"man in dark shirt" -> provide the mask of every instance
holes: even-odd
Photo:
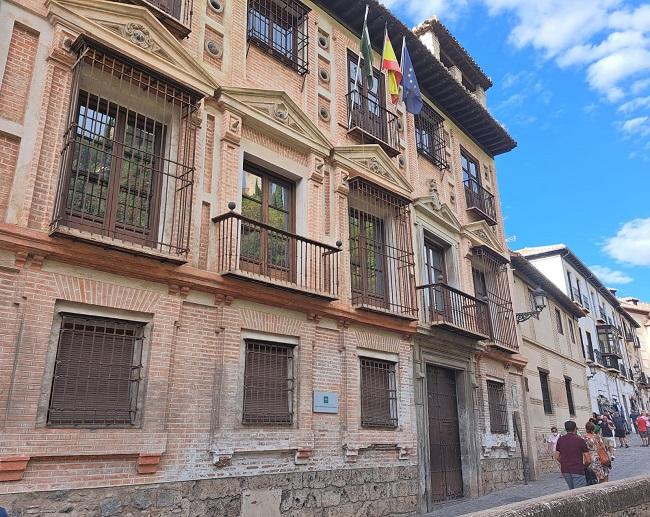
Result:
[[[570,490],[572,489],[586,486],[585,467],[591,463],[591,458],[586,441],[577,435],[577,427],[575,421],[567,420],[565,424],[566,435],[560,437],[557,442],[556,447],[555,457],[560,463],[561,471]]]

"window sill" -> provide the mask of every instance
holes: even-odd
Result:
[[[246,271],[240,269],[236,269],[231,271],[223,271],[219,274],[223,276],[229,276],[238,278],[249,281],[256,282],[282,289],[298,293],[333,301],[339,299],[336,295],[322,291],[300,287],[296,284],[292,282],[274,278],[260,274]]]
[[[97,245],[102,247],[140,256],[143,256],[166,262],[171,262],[179,265],[187,263],[187,256],[170,253],[167,253],[119,239],[97,234],[91,232],[65,226],[55,226],[50,232],[50,236],[59,236],[73,239]]]

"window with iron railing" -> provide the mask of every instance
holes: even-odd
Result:
[[[264,49],[302,75],[307,74],[309,70],[308,61],[308,26],[307,19],[310,9],[302,3],[296,0],[248,0],[248,42]]]
[[[74,45],[81,56],[77,64],[68,125],[64,138],[60,174],[52,227],[53,231],[78,234],[84,232],[110,239],[114,243],[127,243],[143,249],[171,255],[185,256],[189,250],[189,241],[193,186],[196,125],[193,117],[198,106],[199,96],[157,76],[124,59],[80,40]]]
[[[411,242],[409,201],[360,178],[356,178],[350,181],[349,208],[349,226],[352,305],[363,308],[386,311],[407,317],[417,318],[417,304],[414,289],[414,255]]]
[[[488,402],[490,422],[490,432],[497,434],[505,434],[509,432],[508,417],[508,413],[505,389],[505,383],[489,380],[487,380],[487,387]]]
[[[397,395],[395,368],[394,362],[370,358],[360,357],[361,395],[361,424],[365,427],[394,428],[398,426]]]
[[[419,115],[415,115],[415,128],[416,144],[418,152],[442,170],[447,169],[449,166],[446,159],[443,118],[432,108],[425,102]]]
[[[253,340],[246,340],[246,350],[244,378],[243,424],[276,425],[291,425],[293,421],[294,375],[294,345],[282,344]]]
[[[97,427],[121,427],[134,425],[139,412],[138,397],[141,381],[144,333],[145,323],[114,319],[63,313],[59,332],[57,351],[50,397],[47,422],[52,426]]]
[[[549,382],[549,376],[548,372],[542,371],[540,369],[539,374],[542,396],[543,406],[545,414],[552,414],[553,410]]]

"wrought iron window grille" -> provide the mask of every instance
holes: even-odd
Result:
[[[444,122],[442,117],[432,108],[425,103],[420,114],[415,116],[415,127],[416,145],[418,152],[439,168],[442,170],[448,169],[449,165],[446,159],[446,149],[444,135]]]
[[[505,392],[505,384],[497,381],[487,380],[487,386],[488,402],[490,422],[490,429],[491,433],[500,434],[505,434],[509,432],[507,402]]]
[[[361,387],[361,424],[365,427],[394,428],[398,426],[397,394],[395,368],[395,362],[361,357],[360,361]]]
[[[246,340],[246,350],[244,380],[243,415],[242,422],[246,424],[269,425],[292,425],[294,413],[294,345],[252,340]]]
[[[144,249],[170,255],[185,256],[189,250],[194,174],[194,158],[197,124],[194,118],[201,96],[83,38],[79,39],[72,47],[79,53],[71,96],[71,105],[61,158],[61,168],[51,228],[53,232],[63,228],[86,232]]]
[[[248,25],[247,32],[248,42],[266,51],[304,76],[309,71],[308,54],[308,44],[309,40],[307,19],[310,9],[297,0],[249,0],[247,21]]]
[[[143,368],[142,361],[145,323],[72,314],[61,314],[62,318],[49,403],[47,423],[51,426],[104,427],[116,426],[121,427],[135,425],[138,412],[138,397]]]

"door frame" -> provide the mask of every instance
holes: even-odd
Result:
[[[456,371],[456,390],[458,409],[460,448],[464,498],[478,497],[480,490],[480,438],[478,430],[478,403],[473,388],[475,376],[473,363],[476,341],[455,336],[443,331],[435,331],[429,336],[417,335],[415,340],[414,355],[414,368],[418,457],[418,512],[423,513],[432,511],[442,503],[431,501],[430,482],[429,422],[428,417],[426,366],[431,365]]]

